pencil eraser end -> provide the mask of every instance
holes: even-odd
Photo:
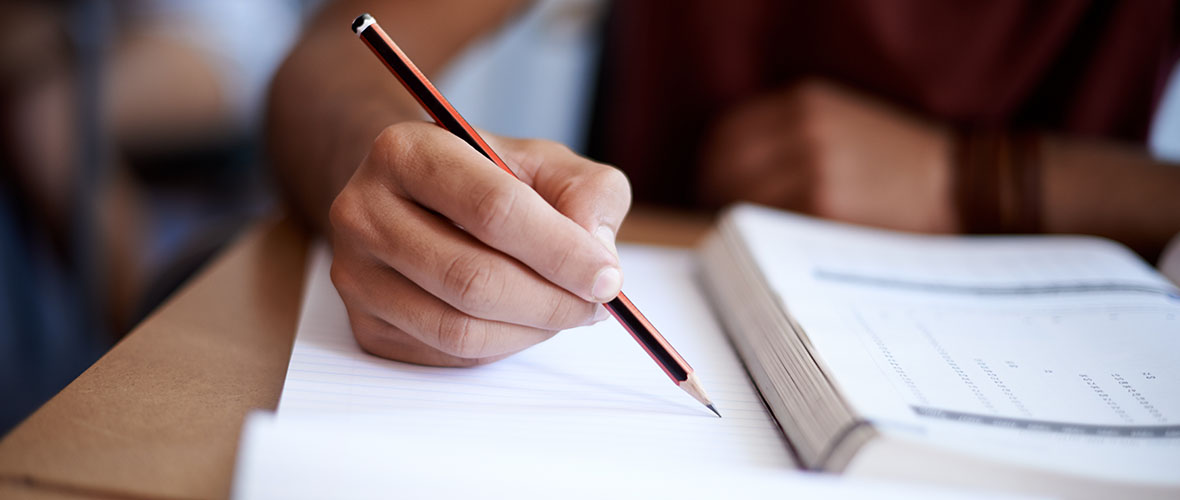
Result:
[[[364,13],[355,19],[352,24],[352,28],[355,34],[359,35],[369,26],[375,22],[374,18],[369,13]]]

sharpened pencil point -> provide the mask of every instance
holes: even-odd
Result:
[[[686,392],[703,405],[707,407],[712,411],[720,418],[720,415],[714,407],[711,400],[705,393],[694,373],[689,373],[686,379],[678,385],[679,387]]]

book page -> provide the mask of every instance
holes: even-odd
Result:
[[[740,231],[770,285],[805,332],[812,349],[850,404],[884,431],[909,439],[970,450],[1007,461],[1129,480],[1180,483],[1180,340],[1180,291],[1126,249],[1109,241],[1085,237],[973,238],[908,235],[830,223],[753,207],[743,207],[735,214]]]
[[[445,429],[453,442],[463,443],[491,432],[523,446],[559,444],[576,455],[620,458],[637,449],[658,449],[675,462],[788,470],[794,467],[788,448],[692,280],[692,253],[681,250],[621,245],[627,294],[692,366],[723,417],[719,419],[676,386],[613,318],[592,326],[567,330],[547,341],[504,360],[489,365],[470,368],[435,368],[391,361],[364,353],[353,340],[344,306],[329,279],[330,256],[323,247],[312,252],[302,314],[278,410],[279,418],[306,412],[380,416],[393,434],[402,435],[421,429]]]

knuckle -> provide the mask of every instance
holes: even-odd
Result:
[[[549,330],[560,330],[586,324],[594,317],[594,305],[583,301],[568,300],[559,295],[555,295],[548,308],[546,318],[542,328]]]
[[[359,347],[366,352],[377,356],[394,359],[398,353],[391,346],[390,338],[403,333],[395,327],[371,316],[363,314],[353,314],[350,310],[349,320],[354,339]]]
[[[474,206],[474,219],[479,228],[489,233],[486,234],[494,234],[508,223],[514,215],[518,199],[516,190],[502,185],[496,185],[490,187],[479,196]]]
[[[602,168],[598,169],[594,175],[595,184],[603,188],[612,192],[624,192],[629,193],[631,188],[628,178],[620,169],[605,165],[601,165]]]
[[[566,243],[559,251],[552,254],[554,256],[550,261],[548,266],[545,266],[543,275],[548,276],[556,276],[560,275],[562,270],[566,269],[567,265],[575,256],[578,253],[579,247],[572,243]]]
[[[335,259],[333,259],[333,263],[331,264],[329,273],[331,282],[337,290],[348,289],[351,287],[351,279],[344,266]]]
[[[566,179],[560,187],[554,191],[554,206],[560,211],[580,223],[593,222],[595,218],[603,217],[616,222],[629,210],[631,202],[631,188],[627,176],[617,168],[604,164],[591,162],[589,166],[576,176]]]
[[[366,352],[377,356],[386,357],[390,357],[390,353],[386,352],[385,344],[380,337],[379,333],[373,329],[363,327],[354,322],[352,328],[354,338],[358,346]]]
[[[543,325],[546,328],[563,328],[563,324],[566,317],[566,307],[562,306],[561,301],[556,301],[548,308],[548,312]]]
[[[415,128],[409,122],[400,122],[388,126],[381,130],[375,140],[373,145],[373,149],[381,151],[388,150],[396,150],[413,144],[413,137],[415,134]]]
[[[336,229],[338,233],[354,226],[361,217],[361,213],[360,206],[353,202],[353,198],[350,191],[346,188],[334,199],[329,209],[329,222],[332,228]]]
[[[347,252],[337,251],[332,260],[329,270],[329,279],[345,304],[362,306],[367,303],[365,291],[367,286],[372,283],[363,263],[358,261],[356,256]]]
[[[372,146],[372,151],[382,164],[396,172],[408,167],[412,163],[408,160],[415,154],[421,135],[416,123],[408,122],[403,122],[388,126],[379,133]]]
[[[330,236],[333,246],[342,245],[346,247],[353,246],[360,248],[371,247],[379,233],[372,209],[371,204],[364,202],[365,195],[358,190],[346,187],[333,201],[328,212],[328,224],[331,229]]]
[[[531,172],[539,171],[544,165],[548,157],[561,150],[564,146],[556,142],[540,139],[518,139],[516,145],[514,156],[515,161],[526,171]]]
[[[493,277],[491,265],[486,259],[476,254],[467,253],[455,258],[448,264],[443,276],[443,285],[450,295],[452,299],[451,303],[457,308],[472,314],[480,314],[491,310],[498,304],[500,293],[493,289],[497,282]]]
[[[461,358],[468,359],[479,358],[483,350],[486,339],[475,331],[474,319],[468,315],[452,311],[447,311],[440,316],[438,328],[438,348],[444,353]]]
[[[632,195],[631,190],[631,186],[628,177],[620,169],[608,166],[603,166],[605,167],[595,174],[597,178],[596,183],[603,188],[604,191],[613,195],[612,199],[621,201],[624,209],[629,207]]]

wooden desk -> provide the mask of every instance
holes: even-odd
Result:
[[[229,494],[240,428],[246,414],[254,408],[275,409],[282,387],[297,321],[308,237],[288,221],[267,220],[256,225],[95,364],[0,441],[0,498],[221,498]],[[620,231],[621,241],[687,246],[697,241],[709,225],[706,217],[636,209]]]

